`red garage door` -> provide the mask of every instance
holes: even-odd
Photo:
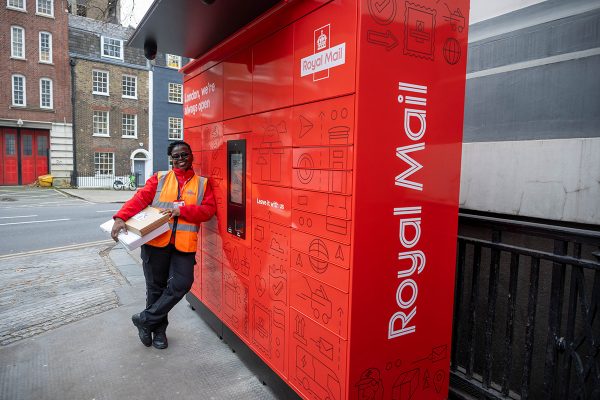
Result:
[[[0,128],[0,185],[8,185],[29,184],[35,181],[37,177],[48,173],[48,154],[49,132],[45,130],[39,130],[7,128]]]

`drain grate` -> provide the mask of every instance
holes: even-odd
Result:
[[[0,197],[0,201],[7,202],[12,202],[16,201],[16,199],[8,197]]]

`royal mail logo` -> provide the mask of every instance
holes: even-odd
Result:
[[[330,23],[314,30],[314,54],[301,59],[301,77],[313,74],[313,81],[329,78],[329,69],[345,64],[345,42],[331,47],[331,30]]]

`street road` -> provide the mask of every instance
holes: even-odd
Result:
[[[53,189],[34,189],[21,187],[0,188],[0,255],[10,254],[86,243],[110,239],[109,235],[100,230],[99,225],[108,220],[123,205],[118,203],[98,204],[71,197]]]

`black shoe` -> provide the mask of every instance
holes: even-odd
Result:
[[[166,334],[166,327],[158,327],[154,332],[154,337],[152,343],[153,346],[158,349],[166,349],[168,346],[168,342]]]
[[[138,313],[139,314],[134,314],[132,317],[132,321],[134,325],[138,328],[138,334],[140,339],[143,344],[147,347],[151,346],[152,342],[152,337],[151,330],[143,325],[140,320],[140,314]]]

